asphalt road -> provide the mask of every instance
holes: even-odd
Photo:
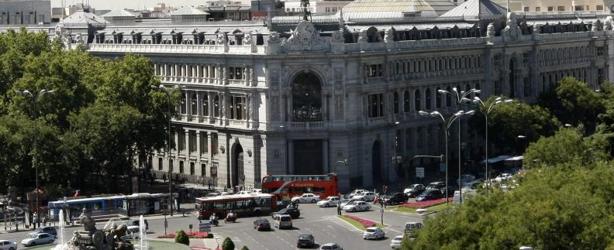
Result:
[[[259,232],[253,229],[253,221],[257,218],[239,218],[236,223],[225,224],[221,221],[220,226],[212,228],[212,232],[222,237],[231,237],[238,249],[244,245],[253,250],[265,250],[296,249],[297,236],[301,233],[309,233],[314,235],[317,244],[322,244],[330,242],[335,242],[341,245],[345,250],[358,250],[389,249],[390,240],[395,236],[401,234],[405,222],[414,221],[422,221],[422,217],[386,211],[384,217],[386,240],[368,241],[362,239],[362,232],[337,217],[335,208],[320,208],[312,204],[301,204],[299,207],[301,211],[301,217],[293,221],[294,229],[288,230],[275,229],[267,232]],[[187,213],[185,217],[178,217],[168,218],[168,232],[173,232],[182,229],[189,232],[189,224],[193,225],[194,230],[198,230],[198,221],[194,215]],[[148,218],[149,232],[148,237],[153,238],[164,233],[164,219],[159,216]],[[380,213],[379,206],[373,206],[371,211],[366,212],[350,213],[356,216],[380,222]],[[28,235],[29,231],[0,234],[0,239],[19,242]],[[76,229],[81,231],[81,227],[72,227],[65,230],[65,236],[68,240]],[[96,228],[102,228],[105,223],[98,223]],[[273,222],[270,216],[265,216],[269,221]]]

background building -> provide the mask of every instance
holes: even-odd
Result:
[[[43,23],[51,23],[51,4],[49,0],[0,0],[0,25],[29,25]]]

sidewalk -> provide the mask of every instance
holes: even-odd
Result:
[[[190,248],[193,250],[216,250],[219,246],[221,250],[221,245],[223,240],[224,239],[216,234],[214,234],[214,238],[206,239],[190,239]]]

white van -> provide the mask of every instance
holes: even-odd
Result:
[[[412,238],[415,237],[417,231],[421,229],[423,226],[424,225],[420,222],[406,222],[405,225],[404,230],[405,234]]]
[[[276,216],[275,219],[275,227],[279,228],[280,229],[292,229],[293,227],[292,220],[291,216],[286,214],[281,214],[283,215]]]

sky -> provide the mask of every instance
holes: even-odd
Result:
[[[61,7],[63,1],[66,6],[78,3],[86,3],[89,1],[90,5],[96,9],[122,9],[127,8],[136,9],[151,8],[158,3],[163,2],[169,5],[177,7],[191,5],[195,6],[199,5],[204,4],[205,0],[51,0],[52,7]]]

